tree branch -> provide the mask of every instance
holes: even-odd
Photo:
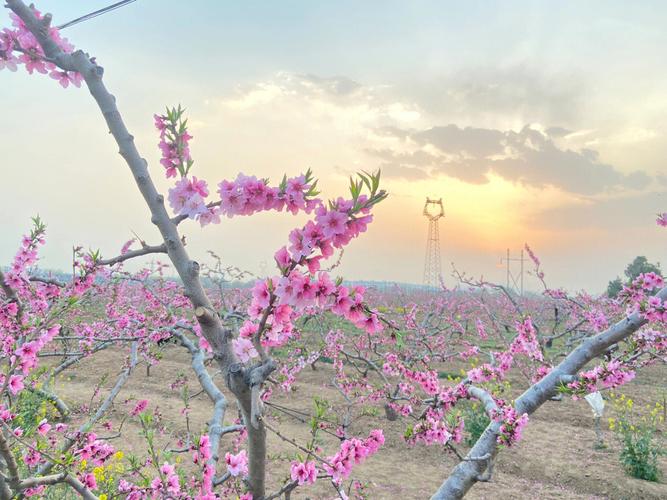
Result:
[[[126,252],[113,258],[100,260],[97,265],[111,266],[125,261],[134,258],[156,253],[167,253],[166,245],[163,242],[162,244],[153,246],[146,245],[139,249]]]
[[[515,407],[518,414],[526,413],[531,414],[554,395],[561,381],[577,374],[584,366],[611,346],[627,338],[648,322],[636,311],[597,335],[588,338],[568,355],[564,360],[542,379],[530,387],[516,400]],[[464,461],[459,463],[433,496],[432,500],[461,499],[476,482],[485,477],[484,473],[487,469],[487,465],[480,461]],[[467,455],[480,457],[490,453],[492,461],[498,451],[496,437],[502,422],[492,421]],[[667,298],[667,286],[656,295],[663,301]]]

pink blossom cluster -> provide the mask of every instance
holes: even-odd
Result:
[[[167,109],[167,115],[154,115],[154,120],[155,126],[159,132],[160,139],[158,146],[161,152],[161,158],[160,163],[165,169],[167,178],[176,177],[178,171],[182,177],[186,176],[193,163],[190,151],[189,142],[192,138],[187,129],[187,120],[183,120],[183,110],[180,106],[176,109]]]
[[[593,309],[584,313],[584,317],[588,320],[593,327],[596,332],[601,332],[605,330],[609,325],[609,321],[605,312],[600,309]]]
[[[427,445],[433,445],[437,444],[444,445],[451,441],[458,443],[461,441],[463,435],[464,421],[460,416],[456,418],[455,423],[452,425],[447,422],[447,408],[428,408],[421,419],[413,426],[411,430],[406,436],[406,441],[411,444],[421,442]]]
[[[147,409],[149,402],[148,400],[144,399],[137,401],[134,407],[131,412],[130,411],[131,416],[137,416],[142,413]]]
[[[422,371],[412,370],[401,365],[401,373],[405,378],[418,384],[427,394],[432,395],[436,394],[441,390],[438,378],[438,372],[435,370],[426,370]]]
[[[262,322],[264,327],[261,343],[266,346],[275,347],[284,345],[292,336],[295,318],[309,307],[316,307],[322,310],[327,310],[348,320],[369,333],[374,333],[382,330],[382,325],[376,313],[366,314],[366,306],[363,300],[364,288],[359,286],[349,288],[343,285],[336,285],[326,272],[320,272],[316,279],[295,269],[284,276],[257,281],[252,291],[252,300],[248,310],[251,320],[245,322],[239,332],[240,337],[251,338],[259,332],[259,326]]]
[[[44,243],[44,225],[36,218],[35,227],[30,234],[23,237],[21,245],[13,260],[10,268],[4,276],[5,280],[4,286],[9,287],[15,295],[6,297],[0,304],[0,358],[8,361],[5,373],[0,373],[0,387],[15,395],[23,389],[25,377],[38,366],[38,354],[60,332],[60,325],[43,322],[52,301],[61,293],[56,286],[31,287],[27,270],[38,260],[37,248]]]
[[[512,354],[524,354],[538,361],[542,361],[543,357],[541,349],[536,336],[536,332],[530,317],[526,317],[523,321],[514,323],[518,334],[512,342],[509,349]]]
[[[322,202],[313,197],[317,194],[315,189],[316,183],[312,178],[312,174],[308,171],[304,174],[290,178],[284,178],[280,186],[276,187],[270,187],[267,180],[239,173],[234,181],[222,180],[218,186],[218,193],[220,197],[220,207],[223,214],[230,217],[237,215],[251,215],[258,212],[274,210],[279,212],[286,210],[296,215],[300,210],[309,213]]]
[[[300,486],[307,484],[314,484],[317,478],[317,469],[315,463],[312,461],[298,462],[300,461],[292,461],[290,469],[290,475],[292,480],[298,482],[296,483]]]
[[[438,379],[438,375],[437,371],[433,370],[420,371],[411,369],[405,366],[396,353],[390,352],[385,355],[385,359],[382,368],[384,374],[390,376],[402,376],[411,381],[419,385],[427,394],[432,395],[437,394],[441,389]],[[412,392],[412,388],[407,383],[400,386],[405,390]]]
[[[421,405],[421,400],[413,395],[414,391],[413,382],[427,394],[433,396],[429,401],[429,406],[421,415],[418,422],[409,429],[405,436],[408,443],[413,444],[420,442],[428,445],[439,444],[445,444],[451,440],[461,442],[463,427],[463,419],[451,416],[447,413],[462,399],[470,398],[466,385],[462,383],[452,387],[441,387],[436,370],[417,370],[406,368],[395,353],[388,353],[383,364],[383,373],[389,376],[402,376],[411,383],[404,381],[399,383],[397,394],[408,396],[414,405]],[[399,405],[393,402],[388,405],[400,415],[409,415],[413,411],[411,405]]]
[[[492,381],[499,381],[504,379],[506,374],[512,366],[513,362],[513,354],[509,351],[498,353],[494,353],[496,364],[485,363],[477,367],[468,370],[467,377],[472,383],[480,383]]]
[[[9,360],[8,369],[8,374],[0,373],[0,387],[5,387],[5,382],[8,389],[14,396],[24,388],[24,379],[38,364],[38,354],[58,333],[60,329],[60,325],[55,325],[42,331],[36,339],[19,344],[10,332],[0,332],[0,340],[2,340],[2,352],[7,355]],[[3,314],[0,314],[0,323],[3,323],[2,319]]]
[[[650,322],[662,322],[667,323],[667,307],[660,297],[654,295],[654,296],[649,296],[645,303],[640,306],[641,315]]]
[[[435,395],[438,407],[442,407],[447,411],[453,407],[459,399],[464,399],[468,397],[467,389],[464,384],[458,384],[453,387],[442,387],[439,382],[438,377],[438,372],[434,370],[414,370],[406,367],[399,359],[396,353],[389,352],[385,356],[385,361],[382,367],[383,373],[389,376],[401,376],[410,381],[415,383],[421,387],[427,395]],[[410,396],[414,391],[414,387],[409,383],[405,381],[401,381],[398,386],[400,394]]]
[[[662,276],[654,272],[647,273],[643,273],[633,280],[633,287],[640,287],[646,291],[650,291],[655,289],[665,287],[665,282]]]
[[[23,65],[28,73],[32,74],[36,71],[42,74],[48,74],[52,78],[58,81],[63,88],[67,88],[71,84],[77,87],[81,87],[82,77],[80,73],[60,70],[56,65],[48,61],[40,44],[21,19],[15,13],[9,13],[14,29],[4,28],[0,33],[0,70],[5,69],[16,72],[18,65]],[[59,30],[54,27],[49,27],[48,35],[61,50],[66,53],[71,53],[74,48],[65,38],[61,37]],[[42,19],[43,15],[32,6],[33,11],[37,19]]]
[[[189,142],[192,138],[187,129],[187,120],[183,119],[184,110],[180,107],[168,109],[166,115],[154,115],[155,125],[160,135],[159,148],[161,152],[161,163],[165,169],[167,178],[176,177],[179,173],[181,178],[169,191],[169,201],[175,213],[199,221],[202,226],[212,223],[220,223],[220,215],[250,215],[260,211],[286,209],[295,214],[302,210],[309,214],[321,201],[317,199],[316,182],[309,171],[305,174],[288,179],[284,178],[280,186],[271,188],[266,180],[240,173],[234,181],[223,180],[218,186],[219,202],[205,203],[209,193],[206,181],[188,178],[188,174],[194,162],[191,156]]]
[[[440,391],[437,397],[437,402],[440,407],[447,411],[454,407],[458,401],[469,397],[468,389],[464,383],[460,383],[455,386],[446,388]]]
[[[662,227],[667,227],[667,212],[662,213],[658,214],[656,221],[657,224]]]
[[[648,293],[665,286],[665,282],[663,277],[653,272],[643,273],[636,277],[629,286],[624,286],[619,296],[620,299],[629,299],[633,308],[637,309],[641,307],[641,303],[645,300]],[[630,313],[634,311],[632,310],[627,312]]]
[[[477,318],[475,321],[475,326],[480,339],[485,341],[488,337],[485,326],[481,319]]]
[[[246,476],[248,473],[248,460],[246,450],[242,450],[236,454],[232,454],[228,452],[225,455],[225,463],[226,463],[228,472],[234,477],[239,476]]]
[[[200,468],[199,475],[193,474],[185,483],[180,476],[176,466],[166,461],[158,467],[158,473],[150,482],[148,486],[140,486],[131,483],[125,479],[121,479],[118,486],[119,492],[125,495],[128,500],[140,500],[162,498],[205,500],[216,500],[225,498],[214,492],[214,484],[215,466],[210,463],[211,453],[209,436],[204,434],[199,439],[198,443],[193,452],[193,463]],[[251,497],[240,497],[251,500]]]
[[[265,210],[315,213],[315,217],[302,228],[293,230],[289,235],[290,245],[279,250],[275,256],[281,275],[270,279],[258,281],[252,291],[252,301],[248,311],[250,318],[239,331],[239,338],[233,341],[233,349],[237,357],[244,363],[259,355],[257,341],[265,346],[274,347],[284,345],[292,336],[294,319],[306,309],[312,307],[328,310],[344,317],[369,333],[380,332],[384,326],[375,312],[366,313],[362,287],[350,288],[332,282],[327,273],[320,273],[316,279],[312,276],[320,270],[320,260],[330,257],[336,248],[341,248],[365,231],[372,218],[370,208],[386,196],[384,192],[378,191],[379,175],[361,176],[370,191],[368,196],[361,193],[362,182],[352,183],[350,200],[339,198],[326,206],[317,198],[316,183],[310,172],[288,179],[285,175],[279,187],[270,187],[267,180],[241,174],[233,181],[224,180],[218,185],[219,202],[205,203],[209,193],[206,182],[187,175],[192,164],[188,143],[190,138],[183,115],[183,111],[180,107],[154,119],[160,134],[160,147],[168,177],[174,177],[178,171],[182,177],[169,191],[169,202],[176,214],[199,220],[202,225],[219,221],[219,215],[248,215]]]
[[[177,215],[184,215],[192,219],[199,219],[201,222],[201,217],[210,211],[206,204],[205,199],[208,195],[207,183],[203,180],[199,180],[194,176],[190,178],[184,176],[175,183],[174,187],[169,189],[168,198],[170,204],[172,208]]]
[[[158,495],[162,497],[168,497],[177,495],[181,492],[181,488],[178,475],[176,473],[175,467],[167,462],[165,462],[159,467],[160,476],[154,478],[151,482],[151,489],[154,495]]]
[[[74,456],[78,457],[79,460],[85,460],[92,463],[97,466],[103,465],[111,456],[114,452],[114,448],[107,442],[100,440],[95,433],[92,432],[85,435],[84,441],[80,447],[74,451]]]
[[[597,366],[590,370],[579,373],[578,379],[567,384],[568,391],[572,393],[575,398],[579,395],[596,392],[599,384],[606,389],[618,387],[635,378],[635,371],[628,366],[623,364],[620,360],[615,359]]]
[[[412,414],[414,410],[411,404],[401,404],[391,401],[385,405],[392,410],[398,415],[406,417]]]
[[[15,291],[20,294],[28,287],[28,269],[38,261],[38,247],[44,245],[45,241],[45,228],[37,218],[35,221],[35,228],[31,231],[30,235],[24,235],[22,239],[20,248],[15,255],[10,268],[5,276],[5,283]]]
[[[665,286],[665,282],[663,277],[653,272],[640,274],[629,286],[624,286],[618,298],[628,300],[629,305],[626,313],[629,315],[637,311],[642,317],[651,322],[658,322],[667,323],[667,308],[661,298],[653,294],[655,289],[659,289]]]
[[[499,407],[493,415],[493,419],[497,422],[502,422],[497,438],[497,442],[502,445],[511,446],[520,440],[522,436],[522,431],[529,419],[527,412],[519,416],[514,407],[510,405],[504,405],[502,400],[496,400]]]
[[[318,360],[321,354],[319,351],[312,352],[306,359],[305,357],[300,355],[296,359],[291,365],[286,363],[279,369],[280,379],[280,387],[285,392],[289,392],[296,381],[296,377],[306,366],[311,364]]]
[[[550,373],[553,368],[553,367],[545,364],[539,366],[531,379],[532,382],[535,383],[539,381],[543,378]]]
[[[529,257],[533,262],[536,267],[539,267],[541,263],[539,259],[529,246],[528,244],[525,244],[525,249],[528,253]]]
[[[232,341],[232,347],[235,354],[241,363],[246,363],[253,358],[258,357],[259,355],[254,345],[250,339],[244,337],[240,337]]]
[[[667,333],[653,329],[645,328],[635,333],[632,338],[633,342],[636,344],[638,349],[644,352],[649,352],[660,353],[667,352]]]
[[[315,208],[315,221],[309,221],[303,228],[293,230],[289,236],[290,244],[288,253],[284,247],[275,256],[276,261],[281,269],[287,269],[291,263],[307,264],[311,273],[319,269],[318,260],[332,256],[335,249],[339,249],[348,244],[351,240],[367,230],[367,226],[372,220],[369,207],[365,207],[368,200],[365,195],[360,195],[356,201],[339,198],[327,208],[320,203]],[[306,259],[315,251],[320,251],[314,258]]]
[[[459,353],[458,355],[461,359],[466,360],[472,358],[476,356],[480,353],[480,349],[479,346],[470,344],[466,342],[464,342],[467,346],[466,350]]]
[[[543,362],[543,356],[531,318],[529,317],[515,323],[517,334],[511,343],[507,351],[493,353],[495,364],[485,363],[468,371],[467,376],[470,381],[474,383],[479,383],[503,380],[506,374],[511,368],[513,364],[515,355],[522,354],[537,361]]]
[[[331,475],[334,482],[338,484],[349,476],[354,466],[362,463],[370,456],[376,453],[385,441],[382,429],[375,429],[369,432],[368,438],[362,440],[357,438],[347,439],[342,442],[339,450],[334,456],[328,457],[323,467],[327,474]]]

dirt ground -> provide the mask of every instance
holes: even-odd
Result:
[[[487,499],[650,499],[667,498],[667,484],[646,482],[626,476],[618,463],[618,443],[603,422],[606,449],[596,450],[593,418],[588,402],[567,400],[547,403],[532,416],[521,441],[512,448],[501,451],[491,482],[474,485],[467,498]],[[386,421],[382,416],[381,426],[385,429],[386,442],[379,452],[354,469],[354,476],[368,484],[367,497],[373,499],[428,499],[456,463],[456,458],[437,447],[407,446],[403,441],[404,423]],[[176,346],[168,346],[164,352],[164,359],[146,376],[145,366],[138,366],[117,399],[108,419],[117,423],[133,404],[123,402],[129,398],[146,398],[157,403],[172,435],[185,436],[185,422],[180,413],[183,404],[177,393],[168,387],[178,372],[189,374],[188,384],[194,394],[200,388],[189,367],[189,359],[184,350]],[[119,352],[104,352],[96,355],[70,370],[57,382],[57,391],[73,409],[89,403],[93,388],[105,373],[109,376],[103,387],[108,390],[114,382],[123,354]],[[320,364],[317,371],[304,370],[294,392],[286,395],[276,389],[273,401],[306,412],[311,412],[314,394],[340,403],[340,394],[330,385],[331,365]],[[665,368],[655,367],[642,373],[621,391],[634,399],[637,405],[661,401],[667,385]],[[294,456],[295,448],[269,433],[270,490],[276,491],[289,472],[289,462]],[[125,423],[122,438],[113,441],[116,448],[143,454],[144,446],[135,424]],[[305,439],[308,433],[303,424],[274,410],[271,417],[286,436]],[[192,429],[201,429],[210,416],[212,406],[204,394],[191,401]],[[319,481],[314,487],[298,489],[291,498],[312,499],[334,498],[334,490],[324,481]],[[355,434],[364,435],[381,417],[363,417],[351,427]],[[333,454],[338,446],[333,438],[324,444],[324,455]],[[230,423],[237,413],[231,401],[226,420]],[[227,435],[222,446],[231,447],[232,438]],[[224,384],[219,375],[215,378],[224,392]],[[667,474],[667,462],[663,460],[661,469]],[[98,428],[99,435],[109,435],[108,431]],[[78,414],[72,420],[81,420],[86,416]]]

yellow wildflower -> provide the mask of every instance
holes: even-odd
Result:
[[[105,478],[104,473],[104,467],[98,466],[93,469],[93,473],[97,481],[104,481]]]

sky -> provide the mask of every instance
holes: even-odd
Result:
[[[502,283],[506,274],[500,262],[509,247],[514,257],[527,242],[541,259],[549,286],[600,292],[638,254],[654,262],[666,261],[667,233],[655,224],[656,213],[667,211],[667,65],[665,61],[667,6],[664,2],[578,1],[446,2],[438,1],[238,2],[139,0],[123,8],[62,31],[106,69],[104,78],[162,193],[171,186],[162,173],[152,115],[178,103],[186,108],[193,137],[194,174],[213,186],[242,172],[277,180],[312,168],[327,199],[345,194],[349,176],[360,170],[382,169],[383,186],[391,195],[378,207],[368,232],[350,244],[336,272],[350,279],[390,280],[419,283],[422,279],[428,225],[422,211],[426,197],[443,198],[446,215],[439,223],[444,282],[454,285],[451,268]],[[39,214],[48,226],[48,242],[41,254],[43,267],[69,269],[73,244],[100,249],[105,256],[114,256],[134,232],[150,244],[160,242],[140,195],[86,89],[62,89],[52,78],[20,72],[0,71],[0,200],[0,262],[9,263],[34,214]],[[306,216],[266,213],[201,229],[195,221],[181,224],[192,258],[206,263],[206,250],[214,250],[228,264],[259,273],[287,240],[288,231],[305,223]],[[53,13],[56,26],[112,2],[74,0],[37,2],[38,9]],[[526,288],[538,289],[537,280],[526,275]],[[0,27],[9,23],[5,13],[0,13]]]

